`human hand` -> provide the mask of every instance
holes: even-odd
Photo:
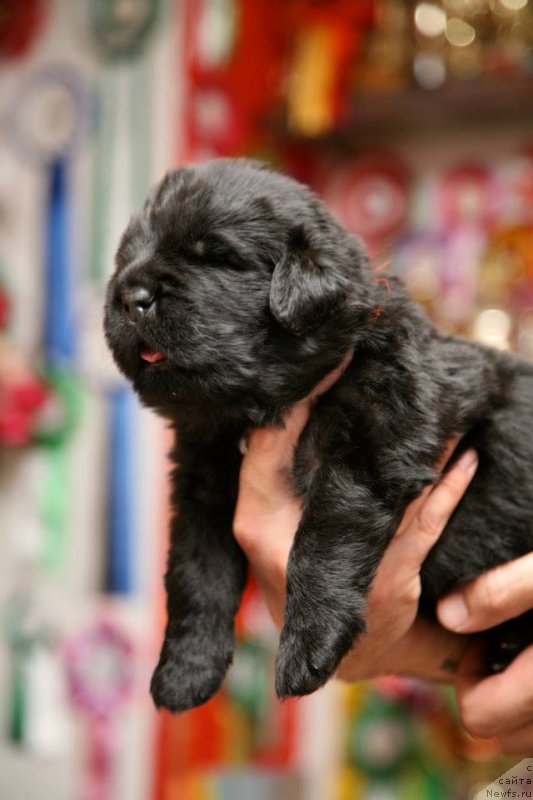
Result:
[[[466,672],[457,678],[456,693],[463,725],[473,735],[480,738],[497,737],[502,750],[509,754],[533,754],[533,644],[519,654],[503,672],[487,677],[476,677],[465,659]],[[533,608],[533,553],[497,567],[465,585],[460,591],[456,590],[441,601],[438,606],[438,614],[441,624],[453,631],[463,634],[483,631],[528,611]]]
[[[338,672],[340,678],[355,680],[392,672],[448,680],[457,668],[469,643],[431,623],[416,619],[420,589],[419,571],[422,563],[439,536],[474,475],[477,461],[475,453],[468,452],[449,470],[435,487],[428,487],[416,501],[410,505],[378,569],[369,598],[367,616],[368,630],[345,659]],[[283,430],[260,429],[252,431],[241,469],[239,494],[234,521],[234,533],[247,556],[275,623],[281,628],[283,617],[287,560],[301,514],[301,502],[293,494],[289,478],[294,450],[316,397],[332,386],[343,371],[344,363],[320,383],[309,397],[293,406],[285,415]],[[454,439],[449,445],[442,459],[443,466],[457,443]]]

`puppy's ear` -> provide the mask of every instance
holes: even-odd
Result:
[[[337,311],[348,290],[348,280],[336,264],[322,252],[318,256],[318,250],[311,247],[303,227],[299,226],[291,232],[287,249],[275,267],[270,284],[270,308],[271,312],[280,325],[296,335],[302,335],[317,327],[328,317]]]

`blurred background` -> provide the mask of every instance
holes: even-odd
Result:
[[[238,621],[240,644],[225,690],[204,707],[176,718],[154,712],[148,694],[148,681],[158,653],[165,612],[161,588],[166,546],[166,432],[163,423],[139,407],[110,362],[101,333],[102,302],[120,232],[151,186],[167,169],[187,161],[241,154],[260,157],[311,185],[368,246],[378,273],[398,272],[438,325],[533,358],[533,5],[524,0],[0,0],[0,797],[4,800],[237,800],[279,798],[310,800],[465,798],[510,767],[493,742],[474,741],[461,730],[450,691],[392,678],[350,687],[332,684],[308,699],[280,704],[272,697],[276,635],[253,585],[248,587]]]

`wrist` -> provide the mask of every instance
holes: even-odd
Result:
[[[464,656],[471,643],[471,638],[454,634],[427,620],[417,619],[412,627],[401,639],[393,642],[387,649],[373,646],[370,639],[362,640],[346,658],[340,668],[337,676],[344,681],[355,681],[371,679],[385,675],[400,675],[451,684],[459,673]]]
[[[411,629],[393,648],[389,664],[385,663],[385,669],[381,669],[381,674],[391,673],[445,683],[453,683],[460,672],[462,662],[467,651],[471,644],[471,638],[454,634],[442,628],[438,624],[422,619],[417,619]]]

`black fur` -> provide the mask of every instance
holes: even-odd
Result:
[[[170,420],[176,432],[172,532],[167,575],[168,623],[161,658],[151,683],[155,703],[177,712],[204,702],[219,688],[235,648],[233,622],[245,579],[247,563],[231,532],[240,460],[238,441],[249,426],[278,425],[285,408],[303,396],[353,348],[355,356],[342,378],[318,402],[297,448],[294,470],[294,488],[304,499],[303,515],[289,559],[285,616],[276,669],[276,686],[279,696],[308,694],[326,682],[365,626],[365,601],[375,570],[407,504],[436,478],[434,467],[448,437],[466,432],[461,447],[476,446],[480,461],[474,481],[423,567],[422,613],[432,615],[439,595],[495,565],[529,552],[533,543],[533,364],[437,331],[395,279],[388,288],[373,281],[364,250],[309,190],[292,180],[247,160],[219,160],[170,172],[128,226],[117,253],[117,269],[109,285],[105,324],[107,339],[118,364],[145,403]],[[489,666],[496,669],[532,640],[530,614],[494,631]],[[153,303],[131,318],[121,300],[121,292],[140,285],[153,295]],[[165,361],[149,365],[139,357],[143,347],[164,353]]]

